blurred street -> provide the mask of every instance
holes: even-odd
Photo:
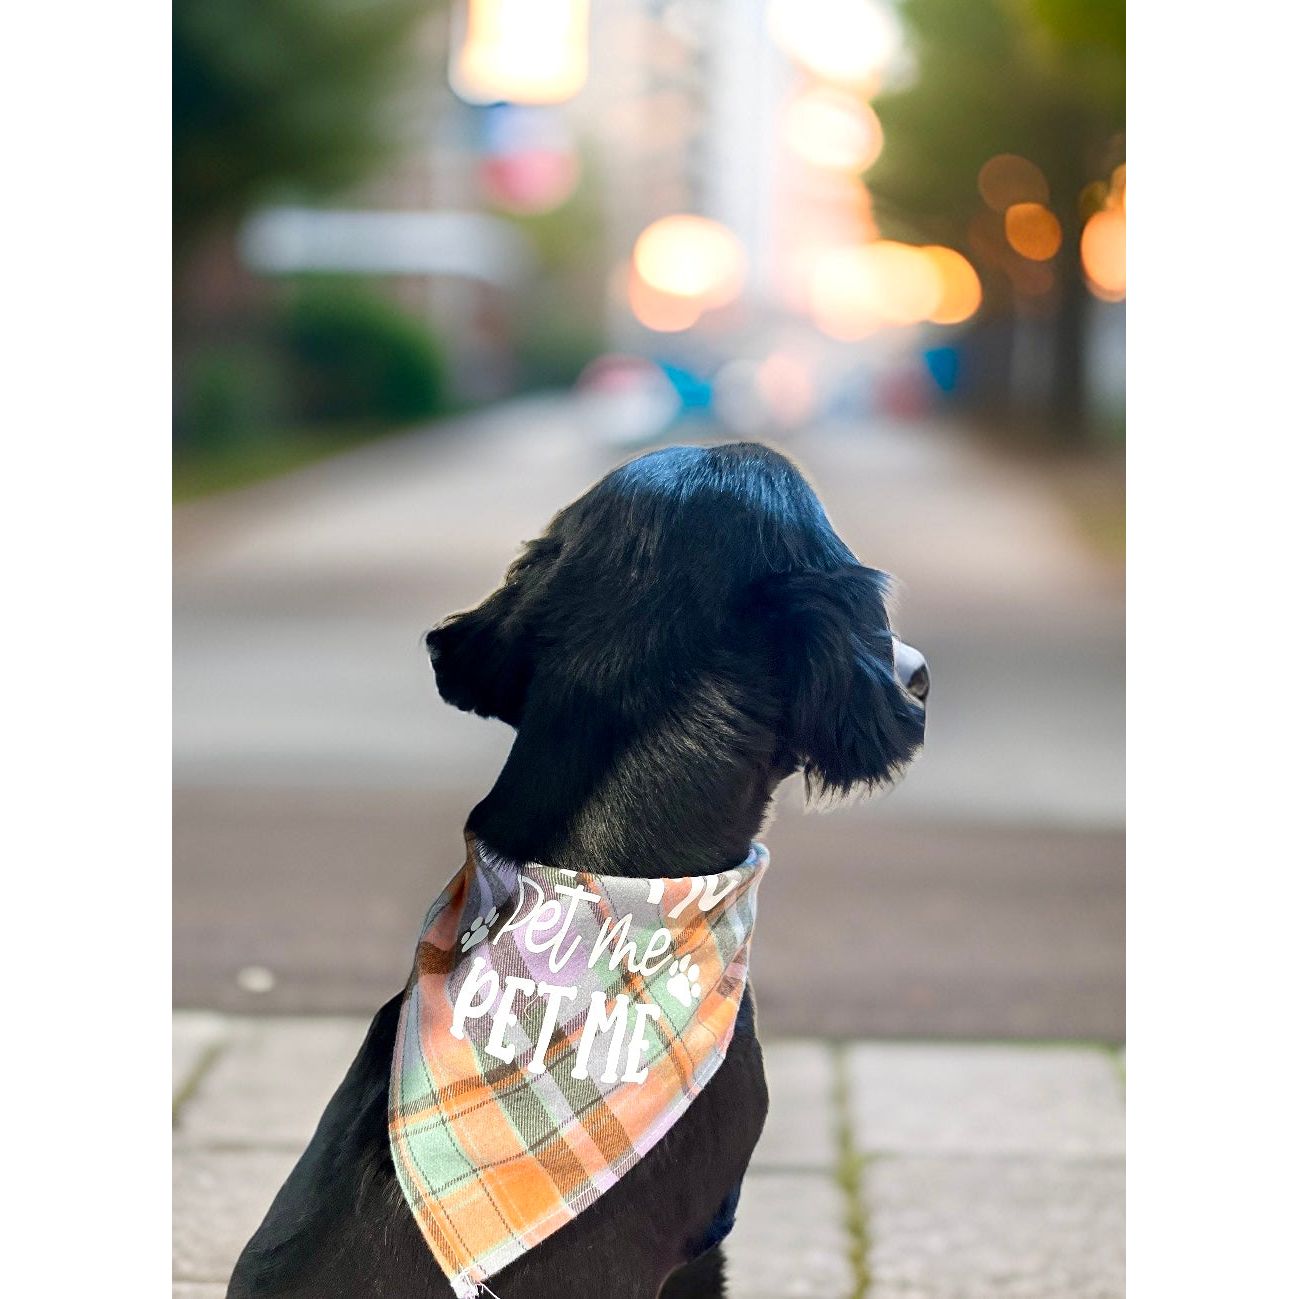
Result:
[[[455,712],[438,699],[421,641],[425,629],[493,588],[522,541],[540,531],[553,513],[629,452],[594,439],[568,396],[519,399],[428,430],[364,447],[264,484],[178,507],[175,518],[175,996],[179,1006],[249,1012],[371,1012],[405,981],[419,917],[461,858],[460,827],[470,807],[488,789],[510,743],[506,727]],[[837,1037],[1063,1038],[1120,1041],[1123,1035],[1123,608],[1120,570],[1095,557],[1049,484],[1026,464],[990,455],[938,421],[823,423],[778,444],[809,473],[838,529],[863,561],[898,576],[897,629],[928,656],[934,680],[926,755],[900,788],[882,799],[806,815],[797,781],[788,782],[766,839],[774,857],[753,968],[764,1033]]]

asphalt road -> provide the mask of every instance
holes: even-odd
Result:
[[[562,398],[503,406],[452,426],[351,453],[273,483],[179,508],[175,524],[175,995],[178,1005],[252,1011],[370,1011],[402,983],[423,908],[459,862],[459,828],[469,807],[488,787],[510,741],[505,727],[453,712],[438,701],[420,641],[426,627],[490,589],[523,539],[624,454],[591,438]],[[818,428],[785,447],[812,475],[838,527],[864,560],[900,576],[899,630],[928,655],[935,682],[926,755],[900,788],[880,800],[808,815],[791,781],[766,838],[773,852],[753,969],[764,1031],[845,1036],[1122,1038],[1123,606],[1119,575],[1088,552],[1052,492],[1025,467],[987,458],[948,429],[922,425]]]

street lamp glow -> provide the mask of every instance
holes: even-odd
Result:
[[[850,94],[828,87],[817,87],[800,95],[789,104],[784,116],[783,135],[786,142],[799,157],[814,166],[830,170],[853,172],[864,171],[876,161],[882,149],[883,137],[878,118],[869,106]]]
[[[695,302],[703,307],[715,307],[733,300],[741,289],[746,269],[746,257],[738,239],[727,227],[715,221],[695,215],[678,214],[660,219],[647,227],[637,239],[633,252],[634,269],[645,284],[664,293]]]
[[[1106,301],[1120,301],[1126,296],[1126,219],[1123,211],[1115,207],[1094,214],[1088,221],[1082,233],[1080,250],[1082,264],[1089,287],[1096,296]]]
[[[892,12],[875,0],[770,0],[767,11],[768,30],[776,44],[785,54],[822,80],[845,87],[874,88],[886,66],[898,55],[902,42],[900,26]]]
[[[457,96],[470,103],[555,104],[574,97],[587,82],[589,0],[457,0],[453,12],[450,82]]]
[[[889,324],[914,324],[929,319],[940,307],[943,296],[943,280],[933,260],[921,248],[884,239],[867,246],[866,250],[874,279],[877,309]]]
[[[698,323],[703,310],[697,300],[673,295],[645,282],[633,266],[627,269],[625,288],[627,303],[633,315],[645,328],[662,333],[677,333],[691,328]]]
[[[884,324],[875,305],[876,285],[865,247],[855,246],[827,250],[816,259],[812,273],[809,296],[812,317],[819,329],[830,337],[843,341],[861,341],[875,332]]]
[[[1050,209],[1039,203],[1025,202],[1011,204],[1005,211],[1004,225],[1007,242],[1019,255],[1034,261],[1049,261],[1059,250],[1062,240],[1061,224]]]
[[[822,331],[839,340],[863,339],[883,326],[911,325],[953,312],[954,306],[944,312],[946,289],[944,273],[929,250],[881,239],[872,243],[829,250],[819,257],[813,273],[810,294],[813,319]]]
[[[927,318],[934,324],[958,324],[971,317],[982,303],[982,289],[976,270],[965,257],[954,249],[934,244],[922,249],[938,273],[942,286],[942,294],[936,307]]]

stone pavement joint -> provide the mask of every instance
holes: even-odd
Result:
[[[199,1013],[191,1013],[173,1018],[173,1128],[179,1124],[181,1112],[197,1090],[200,1082],[225,1047],[225,1031],[221,1017]]]
[[[763,1044],[772,1109],[744,1186],[736,1228],[727,1246],[730,1293],[740,1299],[1118,1299],[1123,1295],[1123,1119],[1121,1063],[1111,1050],[1076,1044],[1012,1045],[774,1039]],[[174,1299],[220,1299],[235,1258],[296,1160],[367,1030],[364,1018],[257,1018],[181,1012],[174,1016]]]
[[[853,1125],[850,1105],[851,1085],[848,1056],[844,1044],[837,1043],[831,1048],[834,1074],[833,1105],[838,1156],[837,1175],[843,1201],[843,1221],[848,1240],[849,1260],[853,1276],[851,1299],[860,1299],[868,1292],[870,1284],[870,1232],[869,1201],[863,1192],[863,1178],[868,1157],[859,1147]]]

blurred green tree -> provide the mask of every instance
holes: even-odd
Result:
[[[361,422],[400,423],[435,415],[443,408],[445,389],[445,362],[425,323],[356,278],[302,277],[278,327],[288,359],[301,416],[310,423],[349,420]]]
[[[915,63],[908,83],[874,102],[884,129],[885,148],[868,179],[881,229],[896,238],[948,243],[972,258],[985,285],[985,308],[978,328],[1007,337],[1006,318],[1013,309],[1016,293],[1017,258],[980,196],[978,172],[994,154],[1022,155],[1040,168],[1050,185],[1050,205],[1062,227],[1063,241],[1052,263],[1054,283],[1049,297],[1054,337],[1049,409],[1053,424],[1068,436],[1082,428],[1086,290],[1078,251],[1082,225],[1090,212],[1082,192],[1121,160],[1125,104],[1125,0],[901,0],[898,7]],[[979,396],[986,404],[1003,406],[1008,396],[1005,367],[985,364]]]
[[[437,39],[436,15],[445,0],[173,0],[173,405],[177,456],[196,462],[290,463],[314,441],[327,448],[348,428],[355,437],[370,428],[423,416],[442,408],[444,386],[441,356],[427,326],[358,284],[345,293],[309,285],[292,288],[257,278],[244,267],[236,250],[236,232],[248,211],[265,203],[327,199],[367,180],[430,128],[434,92],[428,81],[429,44]]]
[[[360,181],[401,142],[400,114],[418,51],[411,30],[436,7],[430,0],[175,0],[173,16],[173,212],[175,253],[182,259],[211,227],[232,224],[253,204],[274,196],[327,194]]]

